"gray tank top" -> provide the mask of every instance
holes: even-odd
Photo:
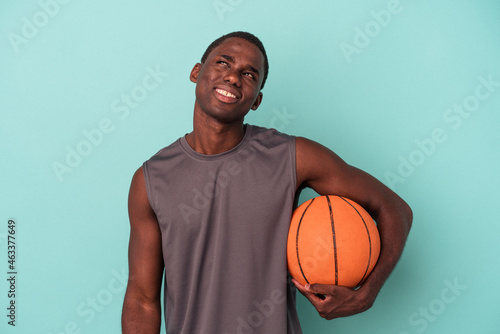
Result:
[[[231,150],[215,155],[204,155],[194,151],[183,137],[160,151],[143,165],[149,201],[157,217],[161,229],[163,254],[165,266],[165,287],[164,291],[166,328],[168,334],[245,334],[249,333],[272,334],[302,333],[295,308],[295,288],[287,276],[286,257],[286,244],[296,187],[295,154],[295,137],[280,133],[275,130],[246,125],[246,132],[241,142]]]

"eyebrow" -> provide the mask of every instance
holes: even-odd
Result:
[[[246,65],[246,67],[250,70],[254,72],[258,75],[260,75],[260,73],[257,69],[250,65]],[[228,55],[226,55],[222,54],[221,57],[229,61],[234,62],[234,58]]]

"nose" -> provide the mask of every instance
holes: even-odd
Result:
[[[241,86],[241,81],[238,72],[234,70],[230,70],[225,74],[224,79],[224,81],[229,84],[239,87]]]

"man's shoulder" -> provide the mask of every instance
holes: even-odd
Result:
[[[287,154],[292,153],[294,156],[295,148],[295,136],[281,132],[274,128],[269,128],[258,126],[252,125],[252,132],[251,139],[249,145],[250,149],[259,150],[267,152],[272,155],[279,154]]]
[[[293,135],[291,135],[280,131],[275,128],[269,128],[256,125],[252,125],[248,124],[248,126],[252,128],[252,132],[254,137],[258,139],[270,140],[271,139],[276,138],[289,139],[293,139],[296,137]]]

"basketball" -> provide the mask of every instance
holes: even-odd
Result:
[[[378,259],[380,251],[380,238],[376,224],[369,214],[357,203],[344,197],[328,195],[316,197],[301,204],[293,213],[291,221],[287,244],[287,259],[289,272],[293,278],[303,285],[309,283],[330,284],[354,288],[360,286],[373,269]]]

